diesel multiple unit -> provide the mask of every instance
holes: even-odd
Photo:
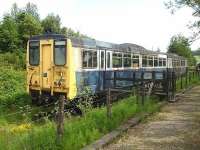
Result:
[[[136,79],[140,77],[141,72],[150,71],[154,71],[161,72],[167,69],[172,69],[181,74],[185,72],[187,65],[187,60],[183,57],[173,54],[164,53],[160,52],[150,51],[139,45],[129,43],[119,44],[108,43],[91,39],[80,39],[82,38],[71,39],[67,38],[63,35],[51,34],[34,36],[29,39],[27,46],[27,90],[35,101],[44,96],[49,97],[61,94],[65,94],[68,100],[72,100],[76,97],[83,91],[85,87],[89,87],[94,93],[100,92],[113,85],[112,81],[105,82],[104,77],[113,77],[113,73],[117,71],[117,76],[122,77],[130,77],[134,71],[136,74]],[[117,84],[124,85],[129,84],[129,81],[122,81]],[[155,78],[163,78],[158,73]],[[150,76],[146,75],[146,78],[151,78]]]

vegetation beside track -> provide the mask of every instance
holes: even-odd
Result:
[[[96,108],[89,111],[82,117],[77,117],[69,119],[69,118],[65,120],[65,130],[63,140],[59,145],[56,141],[56,128],[55,123],[48,121],[45,124],[41,125],[34,124],[27,121],[23,124],[14,126],[9,128],[0,127],[0,140],[3,142],[0,142],[0,147],[4,149],[16,149],[14,150],[23,149],[74,149],[79,149],[92,142],[99,138],[105,134],[116,128],[125,121],[131,117],[137,114],[138,115],[144,112],[154,112],[158,110],[159,106],[156,100],[149,99],[145,101],[145,105],[137,104],[135,98],[135,97],[131,96],[120,101],[112,105],[112,116],[109,120],[106,115],[106,107]]]
[[[25,75],[25,71],[23,70],[16,70],[11,67],[6,66],[2,67],[1,65],[0,70],[0,107],[8,108],[12,107],[14,110],[14,107],[18,107],[23,106],[30,103],[30,99],[25,90],[25,84],[26,80]]]
[[[187,82],[186,81],[186,77],[184,76],[182,77],[182,81],[181,80],[181,77],[176,80],[176,90],[177,92],[181,91],[181,90],[186,88],[190,86],[200,84],[200,77],[195,74],[194,73],[194,77],[192,73],[190,73],[190,78],[189,80],[189,75],[188,73]],[[182,88],[181,87],[181,82],[182,82]]]

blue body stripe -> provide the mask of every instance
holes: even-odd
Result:
[[[90,71],[76,72],[76,82],[79,95],[83,89],[84,90],[85,87],[89,87],[94,93],[103,90],[103,88],[113,87],[113,80],[109,80],[105,81],[104,86],[103,83],[104,82],[103,79],[104,75],[103,71],[98,71]],[[123,78],[133,78],[133,72],[135,72],[135,78],[136,80],[141,78],[141,73],[144,72],[144,78],[147,79],[151,79],[152,77],[152,73],[148,73],[145,71],[156,71],[155,78],[158,79],[162,79],[163,77],[163,71],[167,70],[165,69],[167,68],[159,68],[145,69],[143,68],[136,71],[137,70],[120,70],[116,71],[116,77]],[[133,82],[131,81],[119,81],[119,79],[116,83],[116,86],[125,86],[132,85]],[[108,78],[114,78],[114,70],[109,70],[105,72],[105,77]],[[184,67],[180,72],[185,72],[185,71]]]

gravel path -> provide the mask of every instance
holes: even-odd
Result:
[[[163,107],[161,111],[138,125],[128,130],[128,132],[120,138],[103,149],[116,150],[184,150],[200,150],[200,86],[198,86],[193,88],[182,96],[178,102],[169,104]]]

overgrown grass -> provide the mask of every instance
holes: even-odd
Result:
[[[117,103],[113,104],[112,109],[112,116],[109,120],[106,115],[106,108],[104,107],[92,109],[92,110],[86,113],[84,117],[78,117],[65,120],[64,135],[63,140],[59,145],[56,141],[56,128],[54,122],[49,122],[42,126],[38,126],[32,125],[30,129],[25,129],[20,132],[12,132],[11,130],[6,132],[2,129],[0,136],[0,147],[4,149],[16,150],[27,149],[41,150],[44,149],[46,150],[51,149],[59,149],[74,150],[79,149],[94,141],[102,136],[107,133],[116,128],[125,121],[131,117],[137,114],[138,115],[144,112],[153,112],[158,110],[159,108],[157,101],[151,99],[146,101],[144,106],[136,103],[135,97],[131,97],[124,99]]]

